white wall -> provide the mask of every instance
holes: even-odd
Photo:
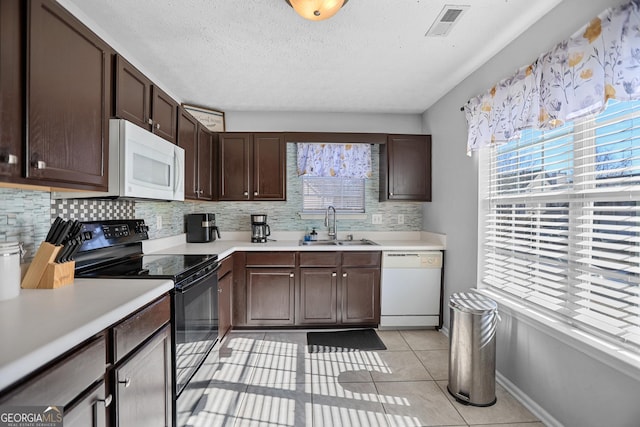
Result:
[[[289,112],[248,112],[230,111],[225,113],[226,131],[282,131],[305,132],[343,132],[386,133],[422,133],[422,116],[418,114],[375,114],[341,113]]]
[[[447,234],[447,249],[445,263],[445,302],[453,292],[466,291],[477,283],[478,202],[477,191],[477,154],[470,158],[465,155],[466,137],[466,121],[460,108],[468,99],[485,91],[501,79],[510,75],[518,68],[531,62],[562,40],[567,38],[606,8],[626,2],[622,0],[564,0],[557,7],[430,108],[423,115],[423,130],[433,136],[433,202],[424,204],[424,229]],[[640,394],[640,382],[631,379],[623,372],[613,369],[537,329],[534,324],[521,322],[505,314],[498,332],[497,370],[535,404],[539,404],[548,423],[570,426],[640,426],[640,411],[638,401]],[[449,312],[445,316],[445,327],[449,321]]]

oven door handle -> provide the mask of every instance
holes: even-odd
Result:
[[[183,294],[189,291],[192,287],[196,286],[205,279],[206,279],[215,274],[216,274],[220,267],[220,263],[218,263],[215,267],[204,275],[198,278],[192,282],[184,286],[176,287],[174,291]]]

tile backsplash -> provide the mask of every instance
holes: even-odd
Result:
[[[270,227],[275,231],[303,231],[312,227],[324,230],[323,219],[302,219],[299,214],[302,206],[302,184],[296,170],[296,153],[295,144],[287,144],[287,200],[283,202],[176,202],[132,200],[88,200],[76,199],[60,200],[52,199],[49,192],[0,188],[0,241],[22,241],[28,252],[25,259],[30,260],[37,246],[45,237],[52,219],[58,216],[68,219],[91,220],[143,218],[149,227],[149,234],[151,239],[171,236],[184,233],[185,214],[206,212],[215,214],[217,224],[223,234],[227,231],[250,231],[250,214],[267,214]],[[422,202],[378,202],[378,174],[374,172],[374,177],[367,180],[365,187],[366,209],[367,219],[338,219],[338,233],[350,231],[417,231],[422,229]],[[372,148],[372,170],[379,171],[379,146],[375,144]],[[378,225],[371,224],[371,214],[381,214],[383,221]],[[398,223],[398,215],[404,215],[404,224]]]
[[[94,221],[112,219],[133,219],[135,214],[135,202],[130,200],[106,200],[84,199],[51,199],[51,210],[50,214],[52,219],[59,216],[66,219],[71,218],[81,221]]]
[[[45,239],[50,223],[50,192],[23,190],[0,188],[0,241],[21,241],[26,252],[25,259],[31,259],[41,241]]]

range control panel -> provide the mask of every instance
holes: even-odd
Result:
[[[132,220],[117,220],[99,221],[83,222],[82,230],[85,240],[79,252],[81,252],[130,243],[140,242],[144,240],[148,240],[148,228],[143,219],[136,219]]]

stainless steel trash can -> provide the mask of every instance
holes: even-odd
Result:
[[[495,375],[496,323],[498,318],[497,303],[491,299],[479,293],[469,292],[467,293],[455,293],[451,295],[449,303],[450,313],[450,347],[449,354],[448,391],[461,403],[477,406],[490,406],[496,403],[495,388]]]

